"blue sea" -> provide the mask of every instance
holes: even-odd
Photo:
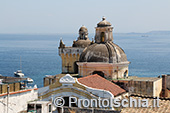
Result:
[[[21,56],[22,67],[23,73],[28,77],[32,78],[39,88],[43,86],[43,78],[47,75],[55,75],[61,73],[61,59],[58,54],[59,41],[61,37],[66,45],[71,47],[73,40],[77,39],[78,35],[77,34],[73,34],[39,35],[32,35],[10,34],[0,34],[0,73],[4,76],[14,76],[13,73],[20,69],[20,58]],[[114,34],[114,42],[124,49],[128,59],[131,63],[129,66],[129,76],[152,77],[157,77],[158,75],[170,73],[170,35],[155,35],[153,34],[146,37],[142,37],[141,34],[118,34]],[[89,35],[90,39],[94,38],[94,34]]]

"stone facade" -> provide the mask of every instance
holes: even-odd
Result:
[[[170,91],[170,81],[169,83],[170,79],[170,74],[167,74],[166,77],[166,85],[167,89],[169,89]]]
[[[70,73],[70,74],[74,73],[78,73],[78,67],[76,63],[78,61],[79,61],[80,54],[81,54],[84,48],[74,47],[66,47],[64,48],[59,48],[59,54],[62,60],[62,73]]]
[[[101,18],[104,19],[102,21],[98,23],[96,28],[94,29],[96,29],[95,42],[98,43],[110,41],[112,42],[113,40],[113,35],[112,30],[113,32],[113,26],[112,28],[110,23],[106,21],[105,17]]]
[[[159,97],[160,97],[160,96],[162,89],[162,78],[150,77],[133,77],[131,78],[130,78],[122,80],[113,80],[113,82],[125,89],[131,94],[135,95],[144,96]]]
[[[84,26],[82,26],[79,30],[79,38],[78,36],[77,41],[73,41],[73,43],[72,47],[66,47],[62,40],[60,40],[60,44],[58,50],[59,48],[59,56],[61,57],[62,61],[62,73],[66,74],[67,73],[73,74],[78,73],[78,67],[76,63],[78,60],[79,62],[79,58],[85,47],[86,47],[91,44],[91,42],[88,37],[88,31],[86,27]]]

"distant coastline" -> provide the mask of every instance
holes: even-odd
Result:
[[[161,30],[163,31],[159,30],[161,31],[151,31],[143,33],[135,32],[130,32],[126,33],[116,32],[113,34],[117,34],[132,35],[170,35],[170,31],[165,31]],[[78,34],[74,33],[48,33],[50,34],[46,33],[44,34],[42,33],[0,33],[0,35],[62,35],[60,36],[65,35],[69,35],[67,36],[71,35],[75,35],[75,36]],[[94,35],[94,33],[89,33],[89,35]]]
[[[170,31],[149,31],[151,32],[141,33],[134,32],[126,33],[114,33],[117,34],[131,34],[132,36],[132,34],[145,35],[170,35]]]

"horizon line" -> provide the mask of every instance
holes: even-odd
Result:
[[[0,33],[0,35],[52,35],[65,34],[79,34],[77,33]],[[130,32],[115,32],[112,34],[143,34],[155,32],[169,32],[170,34],[170,30],[152,30],[154,31],[142,32],[132,32],[134,31]],[[90,34],[96,34],[94,33],[87,33]]]

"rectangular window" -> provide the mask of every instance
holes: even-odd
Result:
[[[51,113],[52,109],[51,111],[51,103],[49,106],[49,113]]]

